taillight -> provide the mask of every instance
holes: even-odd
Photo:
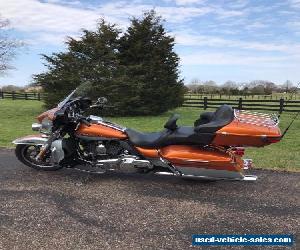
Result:
[[[279,142],[282,138],[281,136],[272,137],[268,137],[264,136],[265,137],[262,137],[263,142],[269,143],[270,144]]]
[[[235,147],[237,148],[233,148],[232,151],[233,151],[235,155],[242,156],[240,157],[244,156],[245,152],[245,148],[241,147]]]
[[[267,140],[269,143],[276,143],[280,141],[282,137],[268,137]]]

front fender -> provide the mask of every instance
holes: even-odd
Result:
[[[42,134],[38,134],[36,135],[31,135],[16,139],[11,143],[18,145],[17,144],[37,145],[43,145],[47,142],[48,138],[48,136]]]
[[[14,144],[33,145],[35,145],[42,146],[46,144],[48,140],[48,136],[42,134],[38,134],[36,135],[31,135],[20,138],[17,139],[12,142]],[[64,159],[64,153],[62,145],[62,140],[60,139],[61,140],[56,140],[52,142],[51,147],[51,162],[54,164],[59,164],[62,159]]]

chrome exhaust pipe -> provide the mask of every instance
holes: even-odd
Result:
[[[170,172],[155,172],[156,175],[160,175],[171,176],[176,176],[174,173]]]
[[[149,160],[140,160],[138,159],[134,156],[131,157],[129,156],[126,157],[120,158],[107,159],[103,160],[98,160],[97,163],[98,166],[109,165],[113,165],[117,166],[121,168],[130,166],[138,168],[145,168],[152,169],[153,167]]]

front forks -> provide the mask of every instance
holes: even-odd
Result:
[[[36,161],[40,161],[43,160],[47,152],[51,149],[52,145],[53,142],[60,137],[60,132],[62,131],[58,130],[54,132],[53,132],[49,137],[46,143],[44,144],[46,145],[43,145],[41,150],[38,155],[37,155],[35,159]]]

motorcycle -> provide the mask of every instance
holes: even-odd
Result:
[[[108,107],[106,98],[101,97],[95,102],[84,93],[88,89],[86,84],[82,84],[53,109],[46,111],[37,117],[38,123],[32,124],[32,129],[41,133],[17,139],[12,142],[16,145],[15,153],[18,159],[26,165],[38,170],[57,170],[64,167],[78,169],[84,171],[102,173],[109,171],[117,171],[145,173],[153,173],[159,175],[170,175],[188,178],[210,180],[242,180],[253,181],[258,178],[253,175],[245,175],[245,169],[253,168],[253,161],[249,159],[243,159],[246,147],[260,147],[279,142],[282,137],[281,132],[278,126],[279,116],[233,109],[227,105],[222,105],[214,112],[203,112],[195,122],[193,126],[177,126],[178,115],[172,115],[164,126],[164,130],[157,132],[145,133],[121,126],[98,116],[86,115],[87,111],[96,108],[101,110]]]

